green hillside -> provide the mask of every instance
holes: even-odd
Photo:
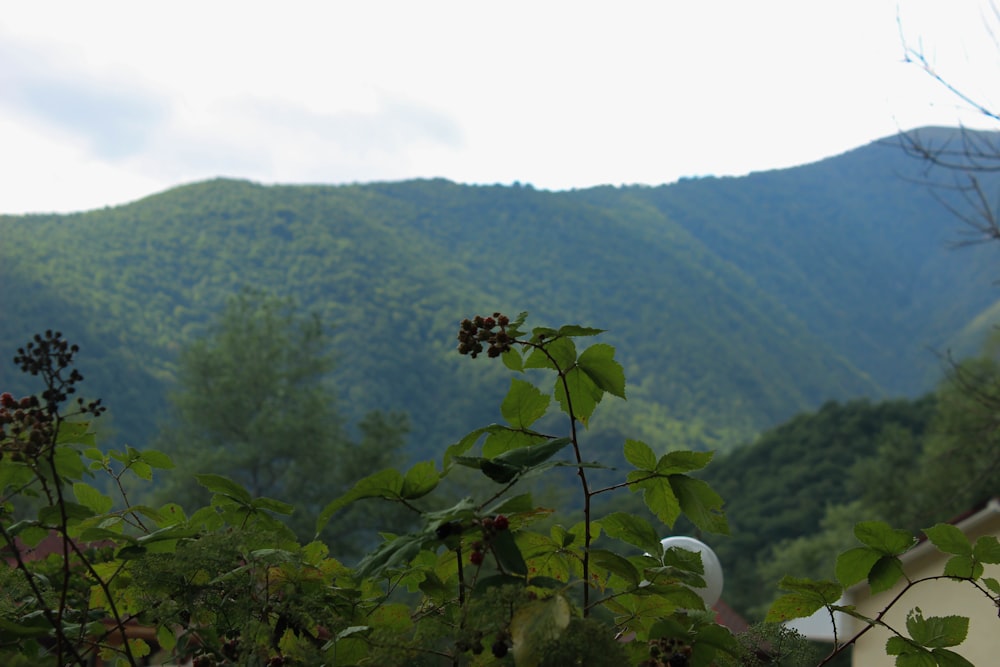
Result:
[[[968,250],[959,258],[944,249],[955,223],[917,181],[922,166],[887,146],[873,145],[813,165],[737,178],[690,180],[667,186],[548,192],[525,187],[469,186],[438,180],[339,186],[267,186],[220,179],[184,186],[127,205],[72,215],[0,216],[0,337],[7,357],[37,329],[59,328],[80,342],[88,390],[110,403],[118,438],[141,443],[153,434],[179,348],[200,333],[228,296],[246,284],[290,295],[331,323],[340,360],[335,380],[344,415],[353,420],[372,408],[405,409],[413,418],[412,452],[433,452],[477,425],[491,421],[507,382],[499,368],[465,363],[453,352],[457,322],[476,312],[529,310],[536,325],[575,322],[606,328],[630,379],[629,399],[594,428],[617,447],[619,432],[644,438],[655,446],[732,447],[756,432],[828,399],[921,393],[937,378],[938,361],[927,349],[945,347],[995,300],[988,248]],[[20,389],[11,365],[2,365],[0,385]]]

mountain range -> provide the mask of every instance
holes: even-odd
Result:
[[[903,150],[896,136],[812,164],[740,177],[686,179],[669,185],[606,187],[550,192],[523,185],[474,186],[434,180],[337,185],[266,185],[226,178],[184,185],[126,205],[66,215],[0,215],[0,387],[23,392],[32,388],[8,360],[35,331],[58,328],[82,346],[79,358],[87,393],[104,398],[112,414],[109,437],[142,447],[168,417],[165,398],[173,386],[177,351],[204,332],[228,297],[246,285],[290,296],[328,322],[339,363],[334,378],[341,412],[352,421],[374,408],[407,411],[413,424],[409,447],[413,456],[432,456],[476,426],[495,421],[509,381],[501,364],[461,357],[453,350],[459,320],[478,313],[530,311],[529,325],[576,323],[608,329],[602,340],[615,345],[629,381],[628,398],[595,419],[594,436],[619,448],[622,437],[638,437],[661,451],[676,446],[729,449],[787,418],[835,398],[915,396],[933,387],[942,370],[941,353],[974,354],[996,319],[998,270],[990,246],[948,249],[963,233],[947,206],[962,206],[948,187],[954,174],[935,172]],[[922,136],[947,140],[952,130],[927,127]]]

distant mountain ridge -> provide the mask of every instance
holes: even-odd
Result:
[[[529,310],[532,324],[580,323],[605,328],[627,370],[629,400],[594,425],[598,436],[619,448],[621,434],[643,437],[659,450],[672,445],[729,448],[768,426],[829,399],[919,394],[931,386],[940,369],[932,350],[974,349],[986,313],[997,302],[995,261],[990,248],[968,248],[959,256],[945,249],[958,225],[921,182],[949,176],[929,173],[889,139],[811,165],[735,178],[699,178],[657,187],[604,187],[553,193],[520,186],[465,186],[440,179],[339,186],[268,186],[223,179],[181,186],[124,206],[69,215],[0,216],[0,334],[5,359],[36,330],[58,327],[81,342],[89,390],[110,402],[119,437],[140,444],[154,434],[179,347],[199,334],[230,293],[247,284],[291,295],[333,324],[333,339],[341,359],[335,380],[345,415],[353,420],[371,408],[408,410],[415,424],[411,445],[414,455],[432,455],[473,427],[499,419],[496,407],[509,382],[499,365],[453,353],[457,321],[476,312]],[[25,386],[9,364],[0,366],[0,384],[20,389]]]

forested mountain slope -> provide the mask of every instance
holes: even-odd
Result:
[[[540,192],[529,187],[467,186],[440,180],[336,186],[266,186],[223,179],[183,186],[124,206],[70,215],[0,217],[0,334],[5,359],[35,330],[58,327],[78,341],[89,391],[109,401],[119,437],[137,443],[149,438],[162,411],[177,349],[196,336],[228,296],[246,284],[290,295],[331,322],[340,361],[335,380],[345,416],[353,420],[371,408],[408,410],[414,420],[411,450],[428,456],[477,425],[498,419],[494,408],[509,382],[499,364],[465,359],[453,352],[458,320],[477,312],[529,310],[532,324],[579,323],[606,328],[630,379],[629,399],[594,428],[617,447],[619,433],[642,437],[659,450],[674,445],[729,447],[789,416],[831,398],[916,394],[930,388],[939,368],[930,348],[943,349],[995,301],[990,248],[967,249],[959,258],[944,247],[957,225],[920,182],[923,166],[890,146],[873,145],[812,165],[736,178],[690,180],[662,187],[599,188],[567,192]],[[19,389],[12,365],[0,365],[0,384]]]

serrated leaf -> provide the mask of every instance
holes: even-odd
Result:
[[[586,425],[603,396],[604,391],[598,387],[590,377],[578,367],[573,367],[564,374],[562,378],[557,379],[554,392],[557,402],[564,413],[572,416],[582,423]]]
[[[627,476],[627,480],[630,484],[630,489],[636,492],[641,492],[645,503],[658,519],[671,528],[681,514],[680,502],[674,493],[669,477],[663,476],[649,477],[649,473],[642,471],[632,471]]]
[[[990,535],[986,535],[978,538],[973,548],[973,554],[976,560],[982,563],[991,564],[1000,564],[1000,541],[996,536]]]
[[[937,667],[976,667],[972,663],[957,653],[941,648],[934,648],[931,652],[934,658],[937,662]]]
[[[66,479],[81,479],[86,473],[86,468],[79,451],[74,447],[66,445],[59,445],[54,449],[53,461],[59,474]]]
[[[982,576],[984,570],[983,565],[975,560],[972,556],[957,555],[950,558],[945,565],[944,574],[949,577],[977,579]]]
[[[404,483],[403,477],[396,469],[385,469],[361,479],[346,493],[330,502],[321,512],[317,519],[316,528],[317,536],[333,516],[342,508],[359,499],[380,497],[385,498],[398,498]]]
[[[915,539],[908,531],[894,529],[884,522],[880,521],[867,521],[856,524],[854,532],[859,541],[885,555],[894,556],[904,553],[915,543]]]
[[[649,553],[658,553],[660,549],[660,539],[652,525],[642,517],[620,512],[616,512],[604,517],[600,521],[604,533],[613,538],[638,547]]]
[[[447,447],[443,460],[443,468],[446,473],[452,466],[454,457],[464,455],[479,439],[482,435],[504,429],[505,428],[497,424],[493,424],[479,428],[467,434],[459,441]]]
[[[291,515],[294,510],[294,506],[288,503],[265,497],[256,498],[251,501],[251,506],[255,509],[265,510],[284,515]]]
[[[67,444],[71,444],[83,446],[89,448],[96,447],[96,435],[89,431],[90,425],[88,422],[78,422],[62,421],[59,425],[59,430],[56,439],[56,443],[60,445]]]
[[[514,377],[511,382],[510,388],[501,405],[501,413],[511,426],[522,429],[527,428],[546,413],[551,399],[549,395],[543,393],[531,383]]]
[[[945,648],[958,645],[965,641],[968,634],[969,619],[961,616],[931,617],[924,617],[920,608],[915,608],[907,615],[906,624],[908,632],[914,641],[927,648]]]
[[[590,555],[592,567],[603,569],[623,579],[632,586],[638,586],[641,580],[641,575],[638,569],[627,559],[611,551],[599,549],[592,549]]]
[[[89,508],[96,514],[104,514],[110,510],[113,505],[113,500],[85,482],[77,482],[72,485],[74,495],[79,502]]]
[[[625,400],[625,377],[623,368],[614,358],[615,348],[610,345],[601,343],[590,346],[580,355],[577,361],[577,366],[582,369],[599,388],[604,391]]]
[[[840,583],[846,588],[867,579],[872,568],[882,556],[880,553],[868,547],[856,547],[842,553],[837,558],[835,570],[835,575]]]
[[[513,449],[531,446],[547,441],[544,436],[506,428],[500,428],[489,433],[483,444],[482,453],[485,458],[493,458]]]
[[[147,450],[140,453],[141,460],[154,468],[165,469],[173,469],[175,466],[173,460],[166,454],[157,450]]]
[[[491,541],[490,546],[497,558],[498,563],[504,572],[526,576],[528,571],[525,561],[511,531],[505,530],[496,533]]]
[[[924,530],[928,538],[937,548],[946,553],[967,556],[972,556],[972,546],[968,539],[960,529],[951,524],[944,523],[940,523],[932,527]]]
[[[802,618],[810,616],[823,607],[835,604],[843,591],[843,587],[834,582],[805,579],[785,576],[779,584],[780,588],[791,591],[774,602],[765,619],[769,622],[783,622],[796,618]]]
[[[719,534],[729,534],[728,522],[723,511],[723,498],[712,489],[708,483],[702,480],[679,474],[668,477],[674,495],[678,500],[682,512],[701,530]]]
[[[211,474],[196,474],[195,478],[198,483],[213,493],[225,496],[233,499],[242,504],[248,505],[252,499],[251,494],[244,488],[233,480],[219,475]]]
[[[892,588],[905,575],[900,560],[893,556],[882,556],[875,564],[870,571],[868,577],[868,582],[872,593],[877,593],[886,591]]]
[[[624,455],[627,461],[637,469],[647,471],[651,471],[655,469],[657,462],[656,456],[652,449],[645,443],[637,440],[626,440],[624,447]]]
[[[606,330],[596,328],[580,326],[581,325],[562,325],[556,333],[561,336],[579,336],[583,337],[588,336],[594,336],[602,333]]]
[[[1000,595],[1000,581],[994,578],[987,577],[982,579],[982,581],[987,588],[996,595]]]
[[[516,372],[523,372],[524,368],[524,361],[522,355],[519,350],[512,348],[501,354],[501,359],[505,366],[509,369]]]
[[[400,497],[409,500],[420,498],[436,488],[440,480],[440,476],[433,461],[424,461],[417,464],[408,470],[403,479],[402,487],[400,491]]]
[[[654,468],[657,473],[666,475],[687,473],[704,468],[714,457],[714,452],[698,452],[687,450],[678,450],[662,455]]]
[[[489,514],[513,514],[532,511],[534,508],[532,497],[530,493],[523,494],[506,499],[492,506],[485,511]]]
[[[576,362],[576,347],[571,338],[562,337],[560,338],[553,338],[542,343],[542,347],[536,347],[525,360],[524,368],[546,368],[558,371],[564,371],[573,367]]]

